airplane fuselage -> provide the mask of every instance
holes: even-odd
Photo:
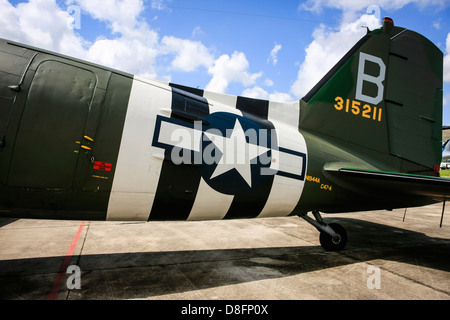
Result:
[[[397,81],[385,82],[390,74],[387,67],[401,69],[409,58],[397,58],[412,53],[406,46],[422,36],[396,26],[372,32],[364,37],[308,95],[294,103],[279,103],[214,93],[169,83],[154,81],[57,54],[0,39],[0,216],[39,218],[93,220],[198,220],[273,217],[305,214],[310,211],[341,212],[425,205],[434,202],[441,189],[429,194],[415,184],[433,175],[433,165],[440,162],[440,142],[435,133],[441,119],[419,115],[408,128],[396,124],[415,109],[399,108],[409,100],[394,96]],[[425,141],[418,146],[425,152],[419,154],[404,145],[406,132]],[[420,75],[430,88],[439,87],[439,75],[433,70]],[[433,90],[423,94],[431,99],[422,107],[434,112],[439,101]],[[426,43],[425,53],[438,56],[439,51]],[[389,176],[386,172],[412,173],[419,176]],[[382,179],[391,179],[392,184],[381,185]],[[413,190],[408,187],[406,178],[413,180]],[[419,73],[428,68],[416,67]],[[423,136],[432,141],[428,146]]]

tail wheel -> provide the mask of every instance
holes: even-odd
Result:
[[[329,225],[334,231],[339,236],[334,238],[324,232],[321,232],[320,235],[319,239],[322,247],[327,251],[340,251],[346,246],[348,238],[347,239],[347,234],[345,230],[341,225],[334,223],[330,223]]]

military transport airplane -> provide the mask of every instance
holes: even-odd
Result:
[[[421,34],[394,25],[390,18],[384,18],[382,27],[367,33],[304,98],[292,103],[279,103],[214,93],[170,83],[154,81],[7,40],[0,40],[0,214],[4,217],[90,220],[197,220],[274,217],[298,215],[319,229],[321,245],[327,250],[341,250],[347,242],[346,230],[337,224],[326,224],[319,212],[331,213],[412,207],[443,201],[450,196],[450,181],[438,177],[442,153],[442,111],[443,53]]]

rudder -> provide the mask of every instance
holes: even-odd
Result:
[[[442,122],[442,86],[443,72],[442,68],[443,54],[434,44],[418,33],[399,27],[394,27],[391,19],[385,17],[382,28],[368,32],[301,101],[300,129],[311,132],[361,154],[368,152],[375,156],[377,162],[399,172],[420,173],[424,174],[431,173],[441,160]]]

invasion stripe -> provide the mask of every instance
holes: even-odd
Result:
[[[266,101],[213,93],[177,85],[168,86],[164,84],[135,77],[131,91],[119,154],[116,173],[109,202],[107,220],[193,220],[247,218],[280,215],[288,215],[298,202],[303,189],[307,160],[305,142],[297,127],[299,111],[298,104],[279,104]],[[277,173],[269,177],[263,184],[247,193],[234,196],[216,191],[202,178],[198,165],[184,164],[176,165],[171,160],[171,153],[174,145],[169,134],[174,129],[186,130],[195,136],[191,145],[183,141],[180,146],[194,155],[203,151],[197,145],[202,135],[193,123],[215,112],[225,112],[247,117],[266,129],[277,129],[278,143],[279,147],[276,166],[273,162],[270,167]],[[252,175],[259,174],[260,166],[251,166]]]
[[[274,177],[275,176],[271,176],[264,184],[255,189],[253,189],[249,192],[244,194],[236,195],[224,219],[252,218],[257,217],[261,212],[265,206],[273,185]]]
[[[244,97],[239,96],[237,99],[236,107],[237,109],[242,111],[245,117],[245,113],[249,113],[263,119],[267,120],[268,118],[269,101],[255,99]]]
[[[198,192],[201,177],[200,172],[196,166],[191,164],[174,164],[171,160],[167,160],[162,163],[161,173],[159,177],[158,185],[155,196],[155,200],[149,215],[148,220],[187,220],[189,216]],[[189,92],[182,89],[185,87],[172,85],[172,91],[171,118],[183,121],[190,127],[195,120],[202,119],[209,114],[209,107],[206,99],[194,94],[198,92]],[[171,149],[165,149],[165,159],[171,159]]]
[[[269,120],[273,122],[278,129],[279,160],[279,164],[276,169],[278,170],[277,174],[274,179],[273,186],[265,207],[257,218],[279,216],[289,216],[299,202],[304,186],[304,182],[307,166],[307,152],[305,140],[298,130],[299,112],[300,114],[299,102],[295,102],[290,104],[283,104],[270,102],[269,107]]]
[[[199,97],[203,97],[204,91],[205,90],[190,87],[177,84],[173,83],[169,83],[169,87],[170,86],[173,88],[179,89],[183,91],[191,93]]]
[[[202,177],[198,190],[196,198],[189,216],[187,220],[220,220],[224,218],[228,211],[233,200],[234,196],[221,193],[213,189],[207,184]]]
[[[124,126],[114,179],[108,206],[107,220],[147,220],[153,203],[161,168],[161,160],[151,155],[164,154],[164,149],[153,147],[151,143],[153,138],[155,122],[160,109],[169,108],[171,103],[171,92],[159,83],[137,77],[135,77],[132,86]]]
[[[241,194],[235,196],[229,210],[224,219],[251,218],[257,217],[261,212],[266,204],[273,186],[274,175],[271,175],[265,183],[247,193]],[[250,110],[254,112],[257,106],[261,107],[261,116],[265,116],[266,120],[268,113],[263,109],[268,107],[268,100],[266,104],[259,100],[254,104],[247,106],[243,105],[244,102],[249,100],[243,99],[238,97],[238,103],[241,103],[240,110]],[[276,128],[269,122],[265,123],[271,127],[264,127],[264,129],[271,130]],[[252,172],[252,176],[255,174],[261,174],[258,172]],[[255,169],[260,170],[260,167]]]
[[[164,161],[162,167],[154,202],[150,215],[148,220],[187,220],[196,197],[201,177],[198,170],[195,166],[183,164],[177,165],[170,161]],[[170,154],[166,154],[166,159],[170,157]],[[165,153],[170,153],[170,150],[166,150]]]
[[[263,209],[265,205],[271,190],[274,177],[272,175],[265,183],[257,188],[252,190],[248,193],[231,196],[225,195],[218,192],[208,186],[203,186],[204,193],[198,193],[196,202],[202,203],[203,209],[208,201],[216,206],[215,202],[211,202],[211,199],[218,198],[221,200],[220,209],[211,209],[216,212],[211,214],[211,219],[222,218],[226,219],[247,218],[257,217]],[[214,105],[210,105],[210,112],[230,112],[244,117],[249,114],[265,119],[268,117],[268,101],[258,100],[242,97],[220,95],[208,92],[204,92],[204,96]],[[226,101],[227,105],[216,105],[214,100],[217,96],[222,101]],[[197,211],[193,211],[188,219],[198,219],[200,214]],[[275,128],[271,125],[267,129],[269,130]],[[236,106],[236,108],[231,108],[228,106]],[[224,211],[227,214],[223,215]],[[266,126],[268,122],[265,122]]]
[[[163,162],[153,205],[148,220],[195,220],[249,218],[279,215],[288,215],[297,203],[303,188],[306,165],[306,147],[300,133],[291,126],[285,131],[284,124],[277,121],[279,116],[285,116],[287,110],[278,110],[274,112],[275,107],[267,101],[217,94],[178,85],[170,84],[172,88],[172,95],[171,112],[165,112],[171,117],[156,122],[156,126],[171,128],[185,127],[189,132],[197,132],[193,126],[193,121],[202,120],[211,113],[220,112],[227,112],[246,117],[258,122],[263,128],[270,130],[280,126],[288,136],[278,137],[281,143],[278,153],[278,162],[274,167],[277,171],[266,182],[246,193],[233,196],[221,193],[211,188],[201,176],[198,166],[187,164],[175,165],[171,160],[171,152],[173,144],[165,132],[154,138],[153,145],[164,148],[163,157],[166,161]],[[179,146],[191,152],[203,152],[195,145],[188,145],[183,140]],[[293,104],[294,114],[290,114],[290,121],[298,117],[299,109]],[[255,175],[257,170],[262,168],[252,167]],[[272,118],[277,122],[276,126],[271,122]]]
[[[188,218],[188,220],[219,220],[224,218],[228,211],[235,196],[221,193],[210,187],[202,177],[200,184],[192,209]],[[240,111],[236,109],[214,103],[215,104],[209,105],[210,113],[213,113],[222,111],[233,113],[239,115],[243,115]],[[231,103],[235,102],[236,97],[229,96],[230,102]],[[208,100],[209,93],[205,91],[205,96]]]

